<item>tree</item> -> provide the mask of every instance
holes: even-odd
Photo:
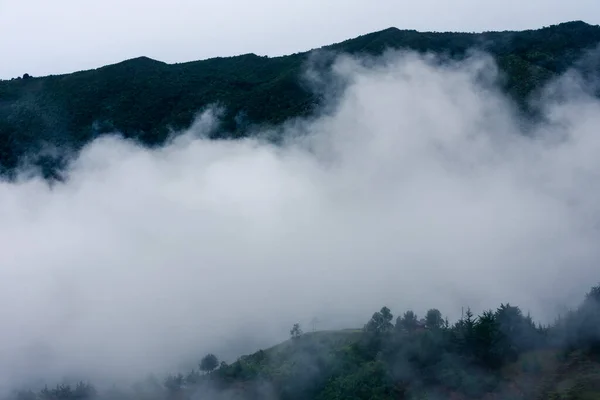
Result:
[[[210,353],[205,356],[202,359],[199,366],[201,370],[205,372],[205,373],[209,373],[216,369],[219,364],[218,359],[214,354]]]
[[[381,319],[381,323],[380,328],[381,332],[388,332],[392,330],[393,329],[393,325],[392,320],[393,320],[393,316],[389,308],[384,306],[380,311]]]
[[[90,383],[80,381],[76,386],[73,392],[73,397],[77,399],[87,399],[91,398],[96,397],[97,391],[95,387]]]
[[[297,323],[295,323],[290,331],[290,334],[292,339],[296,339],[300,337],[303,333],[303,332],[301,329],[299,324]]]
[[[389,308],[383,306],[379,312],[374,313],[370,321],[366,324],[365,329],[367,332],[374,333],[383,333],[392,331],[394,325],[392,324],[393,316]]]
[[[189,385],[194,385],[200,382],[201,376],[199,372],[195,370],[193,370],[189,372],[185,378],[185,383]]]
[[[592,302],[598,304],[600,304],[600,285],[595,285],[597,286],[592,287],[590,291],[585,295],[586,302]]]
[[[469,307],[467,308],[464,317],[459,320],[454,326],[453,331],[453,335],[457,346],[460,352],[464,355],[470,355],[473,349],[472,349],[474,334],[474,330],[476,319],[473,314]]]
[[[24,390],[16,393],[16,397],[15,395],[16,400],[37,400],[38,397],[36,395],[33,391],[29,390]]]
[[[418,323],[417,315],[411,310],[409,310],[404,313],[403,317],[399,317],[396,324],[396,331],[414,332],[416,330]]]
[[[170,392],[177,392],[181,390],[186,382],[186,380],[183,375],[180,373],[176,375],[170,375],[165,379],[164,384],[165,388]]]
[[[524,317],[519,307],[512,306],[509,303],[503,304],[496,310],[495,315],[499,328],[503,335],[502,346],[502,350],[505,357],[509,360],[516,360],[519,354],[534,347],[539,339],[535,326],[532,321],[528,322],[527,318]]]
[[[592,288],[586,295],[584,302],[580,306],[574,314],[574,321],[569,328],[575,335],[576,340],[579,344],[579,347],[586,347],[591,354],[600,355],[600,284]]]
[[[444,321],[441,312],[437,309],[431,309],[427,311],[427,312],[425,320],[426,320],[426,327],[430,329],[438,329],[442,327],[444,323]]]
[[[476,320],[474,327],[472,344],[475,357],[480,362],[486,367],[497,368],[501,366],[503,361],[501,351],[500,344],[502,337],[494,312],[490,310],[485,312]]]

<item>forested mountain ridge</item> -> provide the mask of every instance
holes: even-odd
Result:
[[[209,104],[219,104],[225,107],[222,129],[215,135],[222,137],[238,137],[247,134],[247,126],[254,124],[277,124],[294,117],[308,115],[319,106],[322,97],[312,91],[302,78],[308,59],[313,51],[271,58],[251,54],[176,64],[168,64],[142,57],[92,70],[46,77],[32,77],[27,74],[17,79],[0,81],[0,169],[5,173],[10,172],[23,161],[23,157],[48,150],[37,162],[43,163],[56,156],[52,149],[78,149],[102,133],[118,131],[128,138],[135,138],[146,145],[158,145],[164,142],[171,132],[188,127],[197,113]],[[537,88],[575,64],[587,50],[595,48],[600,41],[600,27],[576,21],[533,30],[514,32],[456,33],[421,32],[392,28],[358,37],[321,49],[336,54],[342,53],[378,55],[387,49],[411,49],[416,51],[440,53],[459,58],[471,49],[483,50],[494,56],[506,78],[502,86],[520,105]]]

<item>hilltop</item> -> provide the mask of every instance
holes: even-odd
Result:
[[[20,400],[117,399],[179,400],[204,398],[217,399],[343,400],[350,399],[451,399],[455,400],[486,399],[598,399],[600,393],[600,285],[589,291],[581,305],[549,326],[536,325],[531,316],[523,314],[519,308],[508,303],[475,317],[469,309],[461,319],[450,325],[438,309],[430,309],[421,320],[409,309],[395,318],[387,306],[375,313],[362,329],[304,333],[297,324],[290,330],[291,339],[274,347],[245,356],[230,364],[219,362],[215,355],[209,354],[198,364],[200,369],[168,376],[164,379],[152,378],[131,387],[98,392],[91,383],[81,383],[73,388],[67,384],[43,389],[38,393],[31,391],[19,392],[12,397]]]
[[[42,157],[34,158],[35,163],[54,166],[58,154],[52,150],[76,150],[100,135],[117,131],[148,146],[162,145],[172,132],[187,128],[199,111],[212,103],[226,107],[221,128],[213,138],[234,138],[247,135],[252,124],[278,124],[293,117],[306,116],[315,112],[322,103],[322,95],[314,92],[303,78],[309,58],[318,52],[324,55],[325,67],[337,53],[379,55],[387,49],[409,49],[414,51],[439,53],[453,58],[462,58],[473,48],[492,54],[505,76],[500,86],[525,109],[527,98],[546,82],[576,64],[587,50],[595,48],[600,41],[600,28],[577,20],[535,30],[473,33],[421,32],[391,28],[306,52],[271,58],[252,54],[175,64],[169,64],[143,57],[133,59],[91,70],[62,75],[34,77],[25,74],[22,78],[0,81],[0,170],[8,174],[28,156],[37,155],[43,150]]]

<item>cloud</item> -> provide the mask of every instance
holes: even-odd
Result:
[[[138,378],[149,372],[160,372],[197,360],[209,350],[227,359],[285,339],[292,324],[320,317],[320,328],[359,327],[384,304],[397,314],[411,308],[421,314],[435,306],[451,318],[459,317],[462,305],[478,311],[507,302],[516,303],[540,318],[552,318],[559,306],[574,304],[597,279],[599,200],[600,103],[564,80],[552,86],[564,94],[542,103],[545,120],[526,132],[510,101],[493,86],[498,72],[490,59],[478,54],[465,61],[441,64],[435,58],[407,53],[390,53],[378,60],[338,59],[333,72],[347,85],[335,105],[315,118],[293,121],[276,129],[291,139],[279,147],[260,140],[210,141],[202,138],[215,126],[217,113],[208,110],[189,131],[161,149],[147,150],[117,136],[100,138],[85,148],[69,168],[67,182],[50,188],[40,179],[28,178],[15,183],[0,183],[0,239],[4,246],[0,256],[0,317],[3,322],[0,344],[0,383],[5,387],[41,377],[52,380],[63,376],[92,377],[96,382]]]

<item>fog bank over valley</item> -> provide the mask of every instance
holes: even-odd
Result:
[[[209,350],[227,361],[286,339],[294,322],[310,331],[312,318],[319,318],[318,329],[360,328],[383,304],[399,312],[411,308],[421,315],[429,308],[438,308],[453,321],[461,316],[461,306],[477,312],[509,301],[545,323],[581,300],[582,294],[597,282],[600,234],[600,157],[600,103],[586,92],[592,86],[572,70],[540,93],[539,105],[543,118],[534,124],[524,124],[513,103],[497,89],[498,71],[491,59],[480,53],[462,62],[440,63],[438,58],[393,51],[378,59],[338,58],[331,73],[346,86],[326,86],[333,103],[312,118],[290,121],[282,126],[258,128],[253,139],[212,141],[205,138],[219,123],[219,109],[202,110],[194,125],[163,148],[147,149],[113,135],[94,140],[69,165],[66,182],[51,186],[26,172],[18,182],[0,182],[0,239],[4,245],[0,257],[0,319],[4,322],[0,343],[0,384],[5,387],[39,378],[60,380],[63,376],[92,377],[99,384],[192,366]],[[275,134],[286,138],[281,146],[259,139]],[[315,86],[323,71],[310,71]]]

